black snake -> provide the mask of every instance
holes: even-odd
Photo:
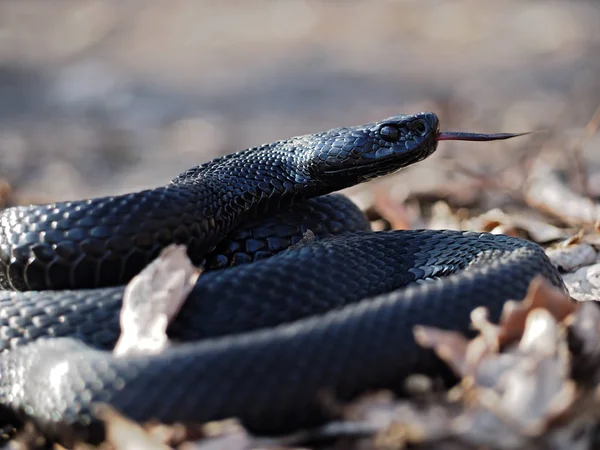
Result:
[[[348,201],[336,196],[321,196],[400,169],[432,155],[440,139],[472,139],[474,135],[440,132],[435,113],[395,116],[379,122],[283,140],[222,157],[182,173],[167,186],[126,195],[47,205],[10,208],[0,212],[0,287],[25,292],[0,292],[0,418],[33,420],[51,434],[80,431],[90,440],[101,439],[102,427],[92,415],[92,405],[105,401],[135,420],[200,422],[236,416],[253,431],[274,434],[320,423],[330,416],[320,401],[320,393],[329,392],[342,401],[377,388],[399,389],[407,374],[436,372],[440,361],[414,343],[413,326],[423,324],[469,332],[469,311],[484,304],[495,319],[506,299],[521,299],[533,277],[541,274],[564,289],[560,276],[538,245],[520,239],[482,233],[450,231],[408,231],[370,232],[368,223]],[[154,258],[161,249],[172,242],[186,244],[192,260],[209,268],[234,267],[207,271],[200,277],[178,318],[169,328],[169,336],[183,342],[159,354],[116,357],[109,352],[119,334],[118,316],[124,284]],[[322,239],[281,253],[306,229],[314,229]],[[307,221],[299,227],[297,218]]]

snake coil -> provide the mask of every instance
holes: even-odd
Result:
[[[531,280],[540,273],[564,289],[562,280],[540,247],[525,240],[480,233],[432,230],[373,232],[357,209],[342,198],[324,195],[401,169],[427,157],[438,147],[439,127],[435,113],[421,113],[279,141],[219,158],[182,173],[165,187],[119,196],[6,209],[0,213],[0,286],[7,290],[0,293],[0,406],[11,417],[33,420],[49,434],[62,437],[79,435],[94,442],[102,438],[103,428],[94,415],[95,403],[108,403],[135,420],[202,422],[236,416],[253,432],[278,433],[320,423],[329,417],[318,397],[325,390],[344,400],[373,389],[400,389],[403,379],[413,372],[431,373],[439,370],[439,360],[416,344],[411,331],[417,323],[468,332],[470,310],[484,304],[495,319],[505,300],[522,298]],[[193,262],[212,268],[200,277],[180,314],[168,330],[171,337],[182,342],[158,355],[113,356],[109,351],[119,334],[118,316],[125,284],[170,243],[184,243]],[[317,229],[318,241],[281,253],[306,228]],[[299,227],[298,218],[308,222]]]

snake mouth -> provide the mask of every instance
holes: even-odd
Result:
[[[507,133],[485,134],[480,133],[458,132],[438,132],[436,137],[436,141],[450,140],[465,141],[486,141],[503,140],[525,135],[531,134],[531,132],[517,133]]]
[[[402,167],[390,169],[388,164],[376,163],[371,163],[367,165],[356,166],[343,169],[334,169],[323,172],[325,176],[334,178],[341,177],[346,178],[350,177],[357,183],[368,181],[379,176],[391,174],[401,169]]]
[[[435,150],[436,146],[435,141],[430,141],[430,145],[419,145],[419,151],[414,151],[393,153],[373,160],[362,159],[352,166],[341,168],[323,170],[324,175],[336,177],[339,176],[352,177],[360,181],[366,181],[380,176],[394,173],[402,169],[426,158]]]

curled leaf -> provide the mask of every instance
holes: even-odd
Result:
[[[149,265],[129,283],[125,291],[121,316],[121,325],[122,333],[113,353],[119,357],[133,352],[159,352],[168,344],[167,327],[179,311],[201,272],[193,266],[187,256],[185,246],[171,245],[163,250],[158,258]]]

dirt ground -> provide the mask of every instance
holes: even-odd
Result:
[[[440,115],[443,129],[497,132],[549,129],[571,145],[591,116],[600,98],[600,37],[596,31],[600,18],[600,8],[595,1],[345,1],[232,1],[228,2],[137,0],[69,0],[51,1],[0,2],[0,173],[21,196],[55,200],[118,193],[163,184],[187,168],[220,155],[262,143],[339,126],[365,123],[399,113],[432,110]],[[510,164],[516,147],[526,145],[518,141],[493,144],[442,144],[436,156],[393,179],[396,189],[427,188],[446,179],[440,160],[450,157],[482,167]],[[584,148],[585,166],[596,172],[600,160],[597,137]],[[566,165],[571,157],[561,145],[558,157]],[[600,192],[598,177],[592,189]]]
[[[374,229],[449,228],[490,231],[528,238],[542,244],[563,272],[572,297],[578,300],[600,300],[600,106],[600,3],[594,0],[485,0],[333,0],[233,0],[225,2],[202,0],[42,0],[0,1],[0,207],[117,194],[163,185],[186,169],[222,155],[267,142],[335,127],[376,121],[395,114],[433,111],[439,115],[442,130],[490,133],[537,131],[527,137],[488,143],[442,142],[432,157],[393,176],[349,189],[346,193],[371,217]],[[445,447],[438,447],[403,430],[403,439],[389,441],[389,427],[382,438],[391,449],[422,443],[427,448],[480,448],[482,436],[460,441],[448,420],[435,423],[409,408],[418,429],[433,440],[443,434]],[[597,421],[597,413],[571,414],[576,405],[586,411],[600,408],[563,399],[561,414],[534,416],[548,429],[556,426],[557,417],[569,423]],[[186,448],[247,448],[257,445],[284,445],[297,441],[256,442],[237,428],[223,441],[197,443]],[[567,328],[554,306],[555,293],[534,290],[529,296],[554,315],[544,323],[559,334]],[[526,448],[575,448],[562,431],[535,446]],[[467,344],[449,337],[458,349],[451,366],[463,357]],[[499,448],[519,448],[527,440],[497,441]],[[565,362],[557,356],[551,373],[558,373]],[[556,391],[539,394],[550,403]],[[438,346],[437,335],[427,338],[432,347]],[[570,311],[567,315],[575,322],[582,314]],[[528,328],[519,322],[519,329],[526,337]],[[126,443],[140,444],[145,436]],[[557,390],[566,389],[562,377]],[[362,436],[364,427],[352,429]],[[445,414],[459,414],[450,407]]]

